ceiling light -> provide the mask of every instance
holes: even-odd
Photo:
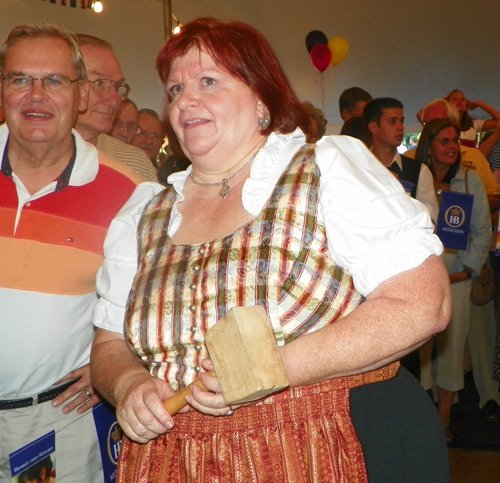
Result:
[[[97,13],[101,13],[103,10],[103,5],[101,1],[97,0],[96,0],[92,2],[91,8]]]
[[[172,33],[174,34],[178,34],[180,31],[182,27],[182,25],[175,15],[172,12],[172,17],[174,18],[176,22],[176,26],[172,29]]]

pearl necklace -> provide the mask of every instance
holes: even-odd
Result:
[[[255,153],[250,159],[250,160],[230,176],[227,178],[223,178],[221,181],[212,183],[202,183],[195,179],[192,170],[190,176],[193,183],[199,186],[206,186],[204,187],[213,186],[218,186],[222,185],[218,195],[225,199],[229,192],[231,188],[228,183],[230,181],[234,179],[245,167],[253,162],[257,157],[262,148],[264,147],[268,139],[266,138]]]

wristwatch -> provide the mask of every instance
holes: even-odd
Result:
[[[471,279],[473,270],[471,268],[467,267],[462,271],[466,274],[466,281],[467,281]]]

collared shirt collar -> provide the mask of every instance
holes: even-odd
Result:
[[[2,158],[1,169],[2,173],[6,176],[8,177],[12,177],[12,168],[10,164],[10,161],[8,157],[8,151],[9,139],[7,138]]]
[[[72,130],[73,146],[74,152],[70,161],[59,177],[56,187],[56,191],[60,191],[67,186],[81,186],[89,183],[94,180],[97,175],[99,168],[99,163],[96,148],[90,144],[84,141],[77,131]],[[1,171],[5,176],[12,177],[12,168],[8,159],[8,151],[9,131],[7,125],[0,126],[0,146],[5,145],[1,165]]]
[[[393,165],[392,164],[396,163],[402,172],[403,165],[402,167],[402,162],[400,153],[398,152],[396,152],[396,153],[393,160],[389,165],[389,167]],[[373,152],[372,147],[370,148],[370,152]]]
[[[392,161],[391,165],[395,163],[397,164],[401,171],[403,169],[401,157],[401,155],[397,152],[394,157],[393,161]]]

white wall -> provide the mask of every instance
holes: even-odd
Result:
[[[68,6],[62,7],[59,0],[54,5],[47,0],[0,0],[0,42],[3,43],[11,29],[17,25],[27,22],[41,20],[54,22],[75,32],[91,34],[111,42],[119,59],[126,79],[132,89],[129,96],[140,108],[148,107],[159,111],[163,97],[163,91],[154,68],[155,57],[163,44],[163,3],[138,0],[103,0],[106,9],[99,15],[90,10],[78,8],[81,0],[77,0],[77,8],[69,8],[70,0],[67,1]]]
[[[458,87],[472,100],[481,99],[500,109],[499,87],[500,83],[500,0],[349,0],[172,0],[174,14],[184,23],[200,16],[213,16],[225,19],[238,19],[252,24],[268,38],[300,98],[321,107],[324,97],[327,119],[334,125],[340,122],[337,103],[339,95],[344,88],[357,85],[366,89],[374,96],[393,96],[404,102],[409,131],[415,128],[415,114],[423,104]],[[102,0],[106,8],[102,14],[50,4],[48,0],[0,0],[0,39],[4,39],[12,27],[23,22],[45,18],[53,20],[70,29],[103,37],[113,43],[128,81],[132,87],[131,97],[141,107],[158,108],[163,96],[154,69],[154,59],[163,42],[163,7],[160,1],[128,0]],[[304,43],[307,32],[320,29],[330,38],[338,34],[349,41],[351,51],[346,60],[334,69],[330,66],[322,76],[312,65]],[[321,81],[326,95],[321,95]],[[484,113],[478,112],[476,117],[484,117]]]

